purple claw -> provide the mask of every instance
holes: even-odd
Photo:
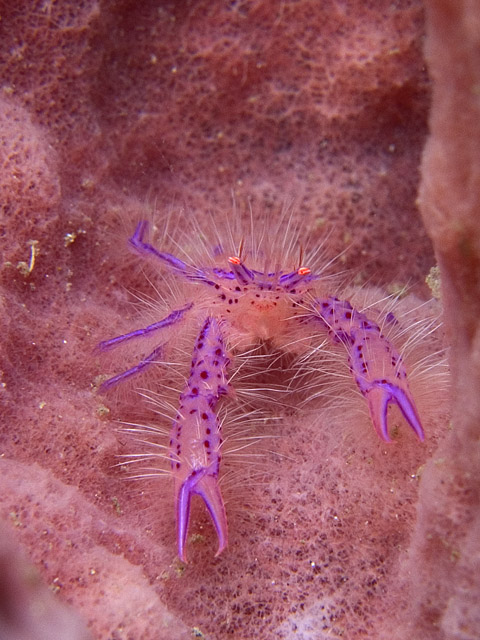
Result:
[[[194,470],[180,486],[176,494],[177,516],[177,531],[178,555],[183,562],[187,563],[185,548],[189,522],[191,498],[195,494],[201,496],[212,518],[216,531],[219,543],[216,555],[217,556],[227,547],[227,522],[225,510],[216,475],[209,474],[206,468],[199,471]]]
[[[378,436],[386,442],[390,442],[387,420],[389,403],[396,403],[403,415],[416,434],[420,441],[424,441],[424,433],[413,398],[410,393],[407,380],[407,373],[401,356],[390,341],[382,333],[380,327],[363,313],[355,310],[349,302],[331,297],[317,301],[318,317],[328,329],[332,340],[343,343],[348,350],[350,369],[362,394],[367,400],[372,421]],[[391,311],[386,318],[388,323],[399,324]]]
[[[192,475],[181,485],[176,498],[177,508],[177,533],[178,555],[181,560],[186,563],[185,547],[190,516],[190,510],[192,491]]]
[[[416,434],[420,441],[424,441],[424,432],[413,400],[407,391],[393,384],[383,381],[373,381],[371,388],[366,393],[369,409],[373,424],[376,431],[380,438],[387,442],[391,441],[388,431],[387,415],[388,411],[388,406],[391,402],[397,404],[403,415]]]

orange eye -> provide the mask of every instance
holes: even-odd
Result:
[[[239,257],[233,256],[235,257],[230,257],[228,258],[228,262],[235,265],[240,265],[241,263],[241,261]]]
[[[298,269],[297,273],[301,276],[307,275],[311,273],[311,270],[307,267],[302,267]]]

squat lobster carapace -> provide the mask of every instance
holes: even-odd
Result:
[[[140,254],[153,257],[185,283],[187,288],[203,289],[200,303],[189,302],[151,325],[100,343],[99,350],[106,350],[128,341],[175,327],[181,332],[181,325],[190,321],[197,331],[189,375],[179,399],[179,408],[171,429],[169,452],[171,474],[174,478],[178,555],[186,562],[186,545],[192,496],[200,495],[212,518],[218,538],[218,554],[227,546],[227,520],[219,482],[222,438],[217,406],[222,397],[230,393],[228,366],[236,350],[248,348],[264,340],[271,348],[295,355],[320,334],[326,334],[332,343],[342,344],[346,349],[350,371],[361,393],[365,397],[375,430],[381,439],[389,442],[388,423],[388,406],[395,403],[419,439],[423,441],[424,433],[408,383],[406,370],[400,354],[378,325],[364,313],[354,309],[348,301],[325,295],[321,275],[313,273],[309,267],[300,265],[290,272],[279,269],[258,271],[238,256],[230,256],[223,266],[192,266],[169,253],[160,252],[144,239],[148,228],[146,221],[138,224],[129,244]],[[99,390],[104,391],[154,365],[168,346],[162,343],[133,367],[104,382]]]

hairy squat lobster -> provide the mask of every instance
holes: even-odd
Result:
[[[401,356],[379,326],[362,312],[355,310],[349,302],[332,296],[323,297],[322,277],[301,264],[292,271],[273,269],[256,270],[247,265],[242,258],[242,248],[222,266],[192,266],[169,253],[161,252],[145,240],[149,224],[142,220],[129,241],[132,249],[145,256],[152,256],[189,287],[204,287],[200,303],[189,302],[154,324],[100,343],[99,348],[104,351],[123,343],[186,322],[189,317],[197,327],[189,377],[180,396],[178,412],[172,426],[169,447],[171,473],[174,479],[178,554],[182,561],[186,562],[186,545],[192,495],[201,496],[211,516],[218,538],[218,556],[227,546],[227,521],[224,504],[218,481],[221,457],[221,424],[216,411],[219,400],[230,391],[228,372],[231,351],[226,347],[233,344],[236,350],[248,347],[260,340],[267,341],[275,348],[295,353],[301,343],[298,336],[309,339],[321,329],[333,343],[343,343],[347,352],[350,372],[367,403],[374,428],[381,439],[389,442],[388,423],[388,406],[395,403],[420,440],[425,438],[413,397],[409,389],[406,370]],[[99,390],[106,391],[158,361],[166,345],[161,344],[135,366],[105,381]]]

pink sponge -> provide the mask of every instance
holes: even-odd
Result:
[[[3,214],[1,220],[0,235],[9,239],[5,249],[4,260],[18,260],[29,257],[30,252],[27,244],[29,240],[37,240],[45,234],[49,225],[57,216],[55,209],[60,199],[60,182],[56,168],[57,156],[50,142],[47,130],[32,121],[30,113],[19,99],[5,94],[0,100],[0,161],[2,168],[0,179],[0,197]]]
[[[273,443],[261,448],[260,478],[252,457],[245,489],[235,491],[238,477],[230,475],[230,503],[235,523],[228,553],[212,561],[212,528],[193,503],[195,563],[186,569],[176,561],[169,489],[128,484],[115,456],[128,447],[115,433],[115,419],[124,419],[134,402],[127,391],[108,403],[91,393],[105,367],[91,355],[97,341],[135,329],[139,314],[129,294],[152,295],[149,283],[124,250],[133,225],[153,208],[176,215],[178,225],[193,217],[212,227],[236,218],[247,224],[260,213],[274,220],[287,201],[297,199],[293,224],[304,229],[314,247],[330,228],[329,255],[344,253],[338,264],[357,285],[376,283],[395,291],[407,283],[420,283],[434,262],[433,250],[415,210],[420,158],[426,137],[431,85],[423,59],[424,5],[418,0],[359,2],[228,2],[29,1],[2,5],[0,48],[1,232],[0,401],[2,405],[0,499],[2,516],[58,596],[80,608],[95,637],[181,638],[185,636],[283,638],[339,637],[461,639],[475,637],[475,574],[478,471],[473,460],[478,422],[477,306],[478,220],[474,215],[478,122],[475,90],[476,53],[473,2],[428,3],[431,25],[429,63],[441,92],[434,95],[433,144],[424,162],[423,208],[442,263],[448,329],[458,339],[454,358],[458,401],[453,438],[437,453],[437,445],[445,436],[449,406],[424,398],[426,441],[421,447],[401,429],[391,448],[377,442],[355,401],[298,418],[298,409],[262,427]],[[466,234],[444,221],[470,211]],[[417,284],[417,302],[427,295]],[[454,74],[469,69],[465,82]],[[439,104],[450,105],[442,118]]]

